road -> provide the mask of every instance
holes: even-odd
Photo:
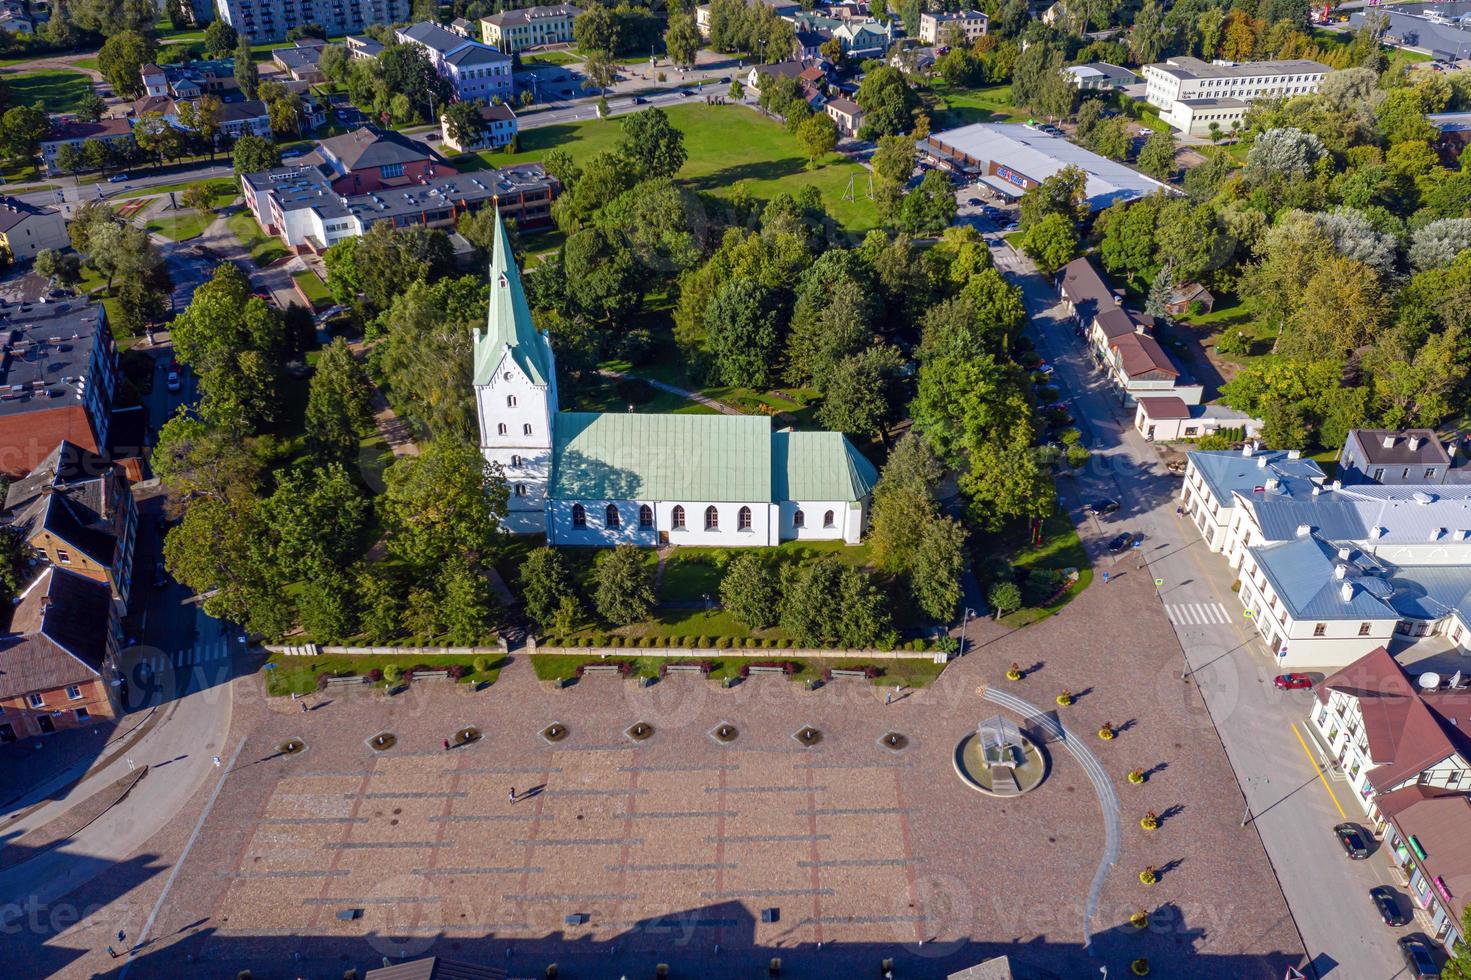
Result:
[[[1349,862],[1332,835],[1332,826],[1345,819],[1363,820],[1364,813],[1346,792],[1347,784],[1323,779],[1304,741],[1313,691],[1277,691],[1270,682],[1276,672],[1255,632],[1245,629],[1225,561],[1209,553],[1194,528],[1174,514],[1179,480],[1166,472],[1153,448],[1132,427],[1132,413],[1123,408],[1076,338],[1053,289],[1026,259],[995,235],[990,236],[997,267],[1022,288],[1037,349],[1056,369],[1054,380],[1063,390],[1094,457],[1078,478],[1062,480],[1062,500],[1072,507],[1105,495],[1123,502],[1123,509],[1106,519],[1109,533],[1125,530],[1144,533],[1142,556],[1155,578],[1164,580],[1159,594],[1184,650],[1181,672],[1188,670],[1201,691],[1250,808],[1242,810],[1260,835],[1319,976],[1345,980],[1380,980],[1405,975],[1394,939],[1411,929],[1393,930],[1382,925],[1366,894],[1373,885],[1389,883],[1400,896],[1402,912],[1410,909],[1406,893],[1395,884],[1387,855],[1376,853],[1367,861]],[[1161,677],[1161,697],[1192,697],[1187,681]],[[1119,560],[1127,566],[1139,559],[1126,555]]]

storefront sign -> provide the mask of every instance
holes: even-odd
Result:
[[[1408,839],[1410,845],[1417,857],[1423,860],[1426,858],[1426,853],[1416,837],[1412,834]]]
[[[1433,883],[1437,892],[1448,904],[1451,900],[1451,896],[1447,887],[1442,877],[1438,875],[1433,878]]]
[[[1033,182],[1027,177],[1014,171],[1007,167],[999,164],[996,167],[996,175],[1009,182],[1021,188],[1026,189],[1033,186]]]

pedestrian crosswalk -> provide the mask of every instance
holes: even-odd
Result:
[[[184,670],[228,661],[230,654],[230,647],[224,643],[207,643],[172,653],[157,651],[150,654],[137,656],[132,662],[135,670],[141,671],[145,677],[149,674],[157,675],[171,671]]]
[[[1171,622],[1177,626],[1228,624],[1232,621],[1230,615],[1220,602],[1201,602],[1199,603],[1165,603],[1165,610]]]

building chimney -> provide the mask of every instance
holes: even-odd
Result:
[[[1299,524],[1296,529],[1296,537],[1306,537],[1310,535],[1312,531],[1312,526],[1307,524]]]
[[[1352,553],[1350,548],[1346,547],[1340,547],[1337,551],[1337,555],[1340,560],[1346,561],[1350,559]]]
[[[1259,469],[1266,469],[1268,462],[1268,457],[1264,455],[1257,458],[1257,465]]]
[[[1336,564],[1334,567],[1334,579],[1341,581],[1346,580],[1347,566],[1343,564]]]
[[[1410,435],[1408,442],[1408,448],[1412,451],[1417,450],[1422,442],[1422,438],[1418,435]]]
[[[1287,458],[1290,460],[1295,460],[1300,459],[1302,454],[1300,449],[1293,449],[1287,451]]]
[[[1383,437],[1382,443],[1384,448],[1389,449],[1394,447],[1396,436],[1392,433],[1386,433]]]
[[[1253,445],[1251,441],[1247,441],[1243,443],[1241,452],[1243,457],[1250,458],[1253,454]]]
[[[1344,581],[1340,587],[1340,594],[1342,601],[1347,602],[1352,600],[1354,593],[1354,586],[1352,582]]]

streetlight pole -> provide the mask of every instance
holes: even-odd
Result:
[[[964,612],[959,655],[964,656],[967,651],[967,632],[969,619],[976,614],[974,610],[969,607],[965,607]]]

